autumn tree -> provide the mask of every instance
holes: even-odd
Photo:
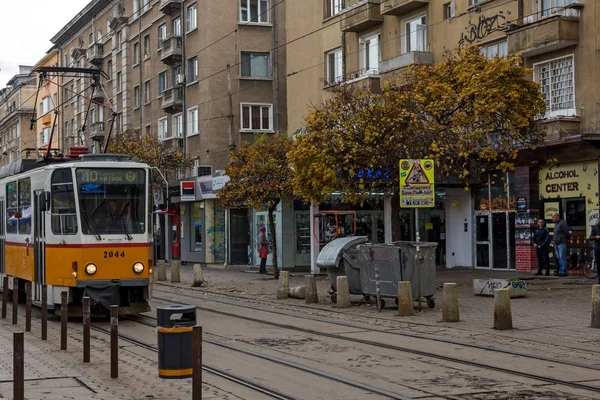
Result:
[[[112,137],[109,143],[107,153],[114,153],[125,154],[134,157],[138,157],[140,161],[160,170],[167,180],[176,179],[178,171],[182,171],[189,166],[184,154],[175,146],[167,142],[159,140],[157,136],[149,134],[144,134],[140,135],[139,131],[129,129]],[[162,184],[162,178],[155,174],[154,179],[154,184]]]
[[[534,146],[543,140],[544,135],[534,119],[545,112],[545,105],[538,84],[528,78],[530,71],[523,67],[519,57],[485,58],[476,47],[446,53],[443,61],[435,66],[417,66],[411,68],[401,77],[382,88],[379,94],[352,89],[342,83],[327,101],[313,108],[306,118],[306,134],[298,136],[289,157],[295,171],[295,191],[303,197],[318,202],[334,191],[341,191],[346,201],[356,202],[362,194],[374,188],[397,192],[398,180],[398,161],[402,158],[433,158],[436,162],[436,175],[456,179],[467,187],[478,182],[489,171],[505,171],[513,169],[518,150]],[[385,173],[367,178],[358,178],[358,170],[382,169]]]
[[[218,195],[224,206],[228,208],[247,205],[258,210],[268,209],[268,221],[272,239],[274,278],[279,278],[279,271],[277,257],[277,245],[275,231],[274,212],[282,200],[291,197],[293,192],[292,182],[293,172],[288,161],[287,154],[292,145],[291,139],[283,135],[257,135],[254,142],[244,142],[240,149],[230,155],[230,161],[226,169],[226,173],[231,180],[219,191]]]

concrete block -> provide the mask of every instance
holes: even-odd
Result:
[[[304,299],[305,297],[305,286],[299,286],[295,287],[290,287],[289,290],[288,296],[291,298]]]
[[[338,308],[347,308],[351,307],[350,295],[349,291],[348,280],[346,276],[337,276],[337,299],[336,303]]]
[[[160,281],[166,281],[167,279],[166,269],[165,260],[158,260],[157,271],[158,277],[157,275],[157,280]]]
[[[180,262],[178,261],[171,261],[171,282],[174,283],[179,283],[180,281]]]
[[[192,287],[201,287],[204,282],[202,268],[201,264],[194,264],[193,269],[194,273],[194,277],[192,285]]]
[[[600,328],[600,284],[592,285],[592,313],[591,328]]]
[[[443,286],[442,314],[442,322],[458,322],[459,320],[458,296],[457,291],[457,287],[456,283],[444,283]]]
[[[494,292],[494,329],[501,330],[509,330],[513,328],[512,322],[512,318],[509,288],[505,288],[503,289],[496,289]]]
[[[318,294],[316,284],[315,275],[306,275],[305,278],[305,303],[307,304],[314,303],[318,303]]]
[[[473,279],[473,291],[475,295],[490,296],[494,296],[494,290],[499,289],[509,289],[510,298],[516,298],[525,297],[527,294],[527,282],[520,280],[515,281],[506,279]]]
[[[287,271],[281,271],[279,277],[279,283],[277,291],[277,296],[276,294],[277,299],[284,299],[288,298],[289,290],[289,272]]]
[[[411,281],[399,281],[398,284],[398,316],[409,316],[414,314],[413,301],[411,286]]]

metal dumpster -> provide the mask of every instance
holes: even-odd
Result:
[[[425,298],[429,308],[435,307],[436,274],[435,251],[438,243],[426,242],[420,242],[420,263],[417,259],[416,242],[402,241],[385,244],[367,243],[358,246],[358,260],[361,278],[361,290],[364,295],[376,296],[376,286],[375,271],[377,267],[379,275],[380,293],[381,297],[394,298],[397,303],[398,281],[410,281],[413,298],[418,301],[418,276],[416,268],[420,265],[421,273],[421,296]]]
[[[319,254],[316,263],[318,267],[327,269],[328,277],[331,284],[331,289],[330,293],[332,301],[335,302],[337,298],[336,294],[337,290],[337,276],[347,276],[350,294],[362,294],[360,270],[357,257],[358,253],[357,246],[368,241],[367,236],[354,236],[335,239],[326,245]]]

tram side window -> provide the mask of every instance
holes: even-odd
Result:
[[[18,230],[17,226],[18,224],[17,214],[18,208],[18,199],[17,184],[16,182],[17,181],[6,183],[6,207],[7,213],[6,222],[7,220],[6,232],[9,233],[16,234]]]
[[[52,189],[51,194],[52,198],[51,207],[51,223],[52,233],[56,235],[71,235],[76,234],[78,230],[76,214],[76,206],[73,188],[72,170],[68,169],[60,169],[53,172],[51,184]]]

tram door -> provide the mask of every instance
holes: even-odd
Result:
[[[5,220],[6,216],[5,207],[5,199],[0,197],[0,274],[5,274],[5,238],[6,240],[5,231],[6,227]]]
[[[41,285],[45,283],[46,279],[45,274],[45,218],[44,220],[46,205],[46,200],[45,193],[42,189],[34,192],[34,208],[33,212],[34,218],[33,224],[34,239],[33,237],[34,265],[34,275],[35,287],[33,291],[34,301],[41,301]]]

